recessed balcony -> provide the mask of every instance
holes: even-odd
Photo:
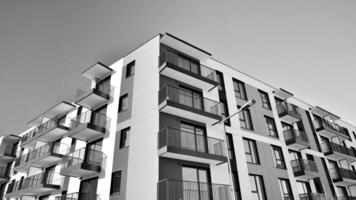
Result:
[[[171,86],[167,85],[160,89],[159,94],[159,107],[160,111],[166,113],[188,119],[194,120],[202,123],[211,124],[218,121],[222,119],[220,108],[220,103],[216,101],[200,96],[189,91],[184,89]]]
[[[167,127],[160,130],[158,134],[158,144],[159,142],[158,151],[160,156],[170,158],[190,161],[211,164],[217,164],[222,163],[228,161],[224,149],[224,140],[213,138],[184,131]]]
[[[217,76],[215,70],[212,69],[197,62],[185,62],[185,60],[180,58],[181,57],[177,54],[167,50],[160,55],[159,60],[159,68],[160,74],[171,78],[179,81],[188,83],[205,91],[209,91],[218,85],[217,80]]]
[[[93,109],[98,108],[108,103],[111,99],[112,94],[114,90],[113,86],[109,87],[91,88],[90,88],[82,90],[80,89],[77,90],[76,100],[75,102],[76,104],[84,107],[89,109]]]
[[[19,180],[18,181],[9,183],[6,193],[6,197],[9,198],[19,198],[24,195],[28,196],[32,196],[51,193],[52,192],[59,191],[63,183],[63,177],[57,174],[49,172],[42,172],[42,173],[30,176],[23,179]]]
[[[65,164],[62,168],[60,172],[61,175],[67,176],[81,178],[99,174],[101,172],[102,168],[103,153],[102,152],[97,150],[91,149],[82,148],[70,153],[66,156]]]
[[[67,135],[67,136],[84,141],[88,141],[96,139],[103,137],[108,130],[110,123],[110,118],[103,114],[90,111],[87,111],[76,117],[71,120],[71,125],[70,130]]]
[[[353,171],[353,170],[342,168],[331,168],[333,169],[329,169],[330,177],[331,175],[332,180],[340,185],[346,186],[351,185],[355,185],[356,183],[356,172]]]
[[[221,200],[232,200],[231,192],[231,188],[229,185],[209,183],[199,182],[186,181],[182,180],[172,180],[166,179],[158,182],[158,200],[181,200],[179,199],[186,200],[184,199],[191,200]]]
[[[0,185],[9,181],[9,175],[10,171],[9,167],[5,166],[0,166]]]
[[[11,135],[3,135],[5,136],[1,136],[0,142],[1,140],[0,147],[0,162],[4,163],[8,163],[13,161],[16,157],[16,151],[18,143],[19,142],[21,138],[19,136]]]
[[[309,140],[307,134],[303,131],[298,130],[294,129],[290,129],[283,131],[283,132],[286,144],[290,147],[294,149],[300,150],[305,149],[310,147]]]
[[[318,171],[316,163],[313,161],[308,160],[304,159],[297,159],[291,161],[292,169],[295,177],[297,178],[306,180],[315,178],[319,176],[318,173]]]
[[[304,194],[299,194],[299,196],[300,200],[326,200],[326,198],[325,194],[319,193],[302,193]]]
[[[96,195],[96,197],[93,197],[93,194],[84,193],[80,193],[76,192],[77,193],[71,193],[63,195],[56,196],[55,199],[56,200],[85,200],[90,199],[101,200],[99,196],[100,195]],[[88,197],[90,196],[91,198]]]
[[[301,120],[301,115],[298,107],[285,101],[282,102],[276,105],[278,114],[281,120],[284,122],[291,124],[295,123]]]
[[[14,171],[22,172],[26,172],[29,167],[29,166],[44,167],[49,166],[62,160],[65,154],[68,153],[69,148],[66,144],[58,143],[47,144],[37,148],[24,155],[16,159],[14,167]]]
[[[60,138],[66,134],[69,129],[70,123],[70,118],[66,117],[64,117],[57,120],[49,120],[43,123],[37,127],[33,129],[24,135],[21,139],[21,147],[30,147],[34,145],[36,141],[37,140],[38,140],[49,143],[54,141]]]
[[[331,142],[326,142],[328,143],[321,143],[321,149],[325,156],[332,159],[337,160],[347,160],[350,162],[356,162],[356,152],[354,149],[345,147],[345,146]]]
[[[335,123],[325,119],[317,119],[313,121],[313,123],[315,128],[318,133],[326,137],[340,137],[348,139],[350,139],[350,138],[349,134],[342,129],[342,127],[341,127]]]

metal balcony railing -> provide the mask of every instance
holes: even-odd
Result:
[[[159,200],[176,200],[180,199],[189,200],[232,200],[231,193],[231,189],[229,185],[217,184],[210,183],[196,182],[180,180],[167,180],[169,179],[158,182],[159,192]]]
[[[87,95],[91,93],[94,93],[104,98],[109,100],[111,96],[112,91],[114,91],[114,86],[110,86],[106,87],[100,87],[96,88],[86,87],[81,89],[77,89],[76,98],[77,100],[81,99]]]
[[[321,143],[321,148],[323,153],[325,153],[333,151],[338,152],[345,155],[351,156],[356,158],[356,151],[354,149],[345,147],[345,146],[331,142],[323,142],[325,143]]]
[[[89,199],[89,195],[91,198],[93,194],[83,193],[75,192],[77,193],[72,193],[64,195],[57,196],[56,195],[55,200],[85,200]],[[101,200],[99,196],[100,195],[96,195],[96,200]]]
[[[345,178],[349,179],[356,180],[356,172],[353,171],[353,170],[342,168],[333,168],[329,169],[329,172],[332,179],[338,179]]]
[[[284,101],[280,103],[279,103],[276,105],[278,114],[287,113],[291,113],[297,116],[301,117],[300,113],[297,106],[296,106],[285,101]]]
[[[183,62],[179,62],[179,57],[178,55],[174,53],[169,51],[164,51],[159,57],[159,64],[160,66],[165,63],[168,63],[176,66],[186,71],[200,76],[214,81],[215,81],[216,83],[217,79],[216,71],[206,66],[202,65],[198,63],[192,65],[187,63],[185,65]]]
[[[315,162],[305,159],[296,159],[291,161],[292,169],[294,173],[298,173],[306,171],[314,172],[318,172],[317,166]]]
[[[320,193],[302,193],[304,194],[299,194],[299,196],[300,200],[327,200],[325,195]]]
[[[67,127],[68,127],[68,120],[70,120],[69,118],[65,117],[58,120],[49,120],[40,125],[24,135],[21,139],[21,143],[25,143],[25,142],[29,141],[42,133],[46,132],[46,131],[58,126]]]
[[[313,123],[315,127],[315,129],[330,129],[339,133],[340,134],[344,135],[349,138],[350,137],[348,133],[344,131],[342,127],[335,123],[331,121],[327,120],[323,118],[321,119],[315,119]]]
[[[8,176],[10,171],[8,167],[6,166],[1,166],[0,169],[0,177],[4,177],[8,178],[10,176]]]
[[[290,129],[283,131],[283,132],[285,140],[287,143],[295,141],[297,142],[298,141],[309,142],[307,135],[304,131],[302,131],[294,129]]]
[[[104,155],[102,152],[97,150],[91,149],[82,148],[70,153],[66,156],[67,158],[64,168],[65,168],[82,164],[83,163],[101,167],[102,162]]]
[[[167,99],[174,102],[195,109],[193,110],[203,111],[208,113],[217,115],[221,116],[220,105],[220,103],[216,101],[206,98],[202,97],[202,96],[192,92],[191,91],[176,87],[167,85],[160,89],[159,94],[159,101],[160,103]]]
[[[71,122],[70,129],[73,129],[78,127],[82,125],[89,124],[94,127],[99,128],[106,130],[107,130],[108,127],[111,120],[105,114],[93,112],[91,111],[87,111],[83,113],[82,113],[74,118],[71,119]]]
[[[178,148],[214,155],[225,156],[224,145],[224,140],[208,137],[204,135],[200,135],[189,132],[171,128],[165,127],[159,131],[158,135],[159,141],[159,148],[166,146],[170,146]]]

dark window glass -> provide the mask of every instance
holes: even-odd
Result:
[[[252,196],[252,200],[265,200],[266,198],[265,196],[265,192],[263,180],[262,176],[256,175],[251,175],[251,174],[249,175],[251,190]]]
[[[124,94],[124,95],[120,97],[119,104],[119,112],[122,112],[128,109],[128,94]]]
[[[253,130],[253,126],[251,118],[250,110],[249,109],[245,109],[243,110],[239,113],[240,123],[241,128],[247,129],[249,130]],[[239,106],[238,107],[239,109]]]
[[[121,171],[117,171],[112,173],[111,186],[110,194],[112,194],[119,193],[121,188]]]
[[[285,179],[279,179],[280,188],[283,199],[288,200],[293,200],[293,197],[291,188],[289,180]]]
[[[126,78],[127,78],[134,75],[135,67],[135,61],[130,62],[128,65],[127,63],[126,70]]]
[[[258,153],[256,145],[256,142],[252,140],[244,139],[243,138],[245,152],[246,158],[246,159],[248,163],[259,164],[259,160]]]
[[[217,71],[216,71],[218,86],[218,90],[223,92],[224,90],[225,92],[224,83],[223,74],[221,72]]]
[[[275,166],[278,168],[284,169],[286,168],[285,163],[285,162],[282,150],[281,148],[276,146],[272,146],[274,156],[275,160]]]
[[[121,129],[120,144],[120,148],[128,147],[129,145],[130,129],[131,128],[126,128],[122,130]]]
[[[262,106],[267,109],[271,110],[271,106],[268,94],[266,92],[259,90],[262,102]]]
[[[244,83],[238,80],[234,79],[233,80],[233,84],[235,95],[236,98],[240,99],[247,100],[247,97]]]
[[[226,135],[227,141],[228,153],[229,159],[234,160],[236,160],[234,149],[233,143],[233,139],[232,135],[227,133]]]
[[[221,100],[220,103],[221,113],[222,119],[224,119],[229,116],[229,114],[226,101]],[[230,120],[228,119],[224,121],[225,125],[230,125]]]
[[[274,119],[269,117],[265,116],[265,118],[267,126],[268,131],[268,135],[272,137],[279,138],[276,126]]]
[[[178,66],[186,70],[196,74],[200,74],[199,69],[199,63],[196,61],[190,59],[182,55],[178,55],[177,60]]]

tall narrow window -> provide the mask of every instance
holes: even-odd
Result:
[[[262,102],[262,106],[267,109],[271,110],[271,106],[269,98],[267,93],[261,90],[259,90],[259,91],[261,98]]]
[[[258,153],[256,145],[256,142],[252,140],[246,139],[245,138],[243,139],[245,152],[246,158],[246,159],[248,163],[259,164],[259,160]]]
[[[127,63],[126,70],[126,78],[127,78],[134,75],[135,67],[135,61],[130,62],[128,65]]]
[[[112,173],[111,184],[110,194],[113,195],[111,194],[119,193],[121,188],[121,176],[122,172],[121,171],[117,171]]]
[[[244,83],[238,80],[234,79],[233,80],[233,84],[235,95],[236,98],[240,99],[247,100],[247,97]]]
[[[279,138],[276,126],[274,119],[269,117],[265,116],[266,123],[267,125],[268,135],[272,137]]]
[[[254,175],[250,174],[249,177],[251,189],[252,196],[252,200],[265,200],[265,192],[263,180],[262,176],[256,175]]]
[[[293,200],[293,197],[291,188],[289,180],[285,179],[279,179],[279,184],[281,192],[283,199],[288,200]]]
[[[121,131],[120,142],[120,148],[128,147],[129,145],[130,129],[131,128],[126,128]]]
[[[242,110],[239,114],[240,124],[241,128],[247,129],[249,130],[253,130],[253,126],[251,118],[250,110],[246,109]],[[239,105],[238,108],[240,107]]]
[[[226,136],[227,141],[228,155],[230,160],[236,160],[234,149],[233,142],[232,134],[227,133]]]
[[[285,162],[282,150],[281,148],[276,146],[272,146],[272,148],[275,160],[275,164],[277,168],[285,169],[286,168],[285,163]]]
[[[125,94],[121,96],[119,100],[119,112],[122,112],[128,109],[128,94]]]
[[[225,91],[224,84],[223,74],[221,73],[222,72],[216,71],[218,86],[218,90],[222,92],[223,92]]]
[[[220,100],[220,107],[222,119],[224,119],[229,116],[229,114],[227,106],[227,102],[222,100]],[[224,121],[225,125],[230,125],[230,120],[228,119]]]

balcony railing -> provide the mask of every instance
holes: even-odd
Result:
[[[84,193],[80,193],[76,192],[77,193],[72,193],[64,195],[57,196],[56,195],[55,200],[82,200],[93,199],[93,194]],[[100,195],[96,195],[96,200],[101,200],[99,196]],[[90,197],[92,198],[89,198]]]
[[[321,143],[321,148],[323,153],[327,153],[336,152],[349,156],[356,158],[356,151],[354,149],[348,148],[342,145],[331,142],[323,142],[325,143]]]
[[[307,171],[312,172],[318,172],[317,166],[315,162],[305,159],[295,159],[297,160],[292,160],[291,163],[293,172],[297,174],[303,172]]]
[[[189,132],[171,128],[167,127],[160,130],[158,136],[159,134],[159,148],[166,146],[176,147],[177,148],[194,151],[202,153],[210,154],[214,155],[225,156],[224,147],[224,141],[219,139],[208,137],[204,135],[200,135]]]
[[[212,114],[221,116],[220,107],[219,102],[206,98],[205,98],[200,95],[191,92],[191,91],[176,87],[167,85],[160,89],[159,94],[159,101],[160,103],[167,99],[174,102],[191,108],[195,110],[206,112]]]
[[[65,117],[66,118],[62,118],[59,120],[49,120],[40,125],[24,135],[21,139],[21,143],[25,143],[47,131],[51,129],[59,126],[64,127],[68,127],[69,124],[68,123],[69,118]]]
[[[329,169],[330,175],[332,179],[336,180],[340,180],[342,178],[351,179],[356,181],[356,172],[353,171],[353,170],[342,168],[331,168],[333,169]]]
[[[9,177],[9,173],[10,171],[8,167],[6,166],[1,166],[0,169],[0,178],[8,178]]]
[[[89,164],[90,165],[102,167],[101,166],[103,158],[103,154],[102,152],[97,150],[91,149],[81,148],[83,149],[79,149],[73,152],[68,154],[66,162],[64,167],[66,168],[69,167],[79,165],[83,163]]]
[[[52,144],[47,144],[37,148],[23,155],[16,159],[15,163],[15,167],[30,162],[43,156],[47,154],[53,153],[63,155],[67,153],[69,149],[67,145],[62,143],[56,143]]]
[[[93,112],[91,111],[87,111],[83,113],[82,113],[78,116],[74,117],[76,118],[71,119],[71,124],[70,129],[73,129],[78,127],[82,125],[89,124],[95,128],[103,129],[105,130],[110,122],[110,118],[105,115],[105,114]]]
[[[0,152],[0,156],[16,157],[16,153],[15,149],[16,150],[15,146],[17,145],[13,144],[15,145],[6,144],[4,151],[1,153]]]
[[[315,119],[313,124],[314,124],[316,130],[318,131],[323,129],[327,129],[333,131],[334,131],[348,138],[350,137],[348,133],[344,131],[342,127],[335,123],[330,121],[323,118],[321,119]]]
[[[211,80],[216,82],[217,80],[216,71],[206,66],[202,65],[198,63],[194,64],[194,66],[189,65],[191,64],[186,65],[182,62],[179,62],[178,55],[169,51],[166,51],[162,53],[159,58],[159,64],[160,66],[165,63],[168,63],[178,67],[182,69],[182,70],[186,70],[186,71],[197,75]]]
[[[76,98],[76,99],[80,99],[86,96],[90,93],[94,93],[106,99],[110,99],[111,93],[114,89],[114,86],[110,86],[108,87],[104,87],[94,88],[88,87],[81,89],[77,89]]]
[[[177,200],[181,199],[188,200],[232,200],[231,193],[231,189],[229,185],[217,184],[197,182],[188,181],[180,180],[163,180],[158,183],[159,191],[159,200]]]
[[[290,113],[294,115],[299,117],[300,118],[301,116],[297,106],[296,106],[285,101],[284,101],[280,103],[279,103],[276,105],[278,114],[280,115],[286,113]]]
[[[304,194],[299,194],[299,196],[300,200],[328,200],[324,194],[318,193],[302,193]]]
[[[290,143],[292,143],[300,141],[307,143],[309,142],[307,134],[303,131],[298,130],[294,129],[289,129],[284,131],[283,130],[285,140],[287,144]]]

